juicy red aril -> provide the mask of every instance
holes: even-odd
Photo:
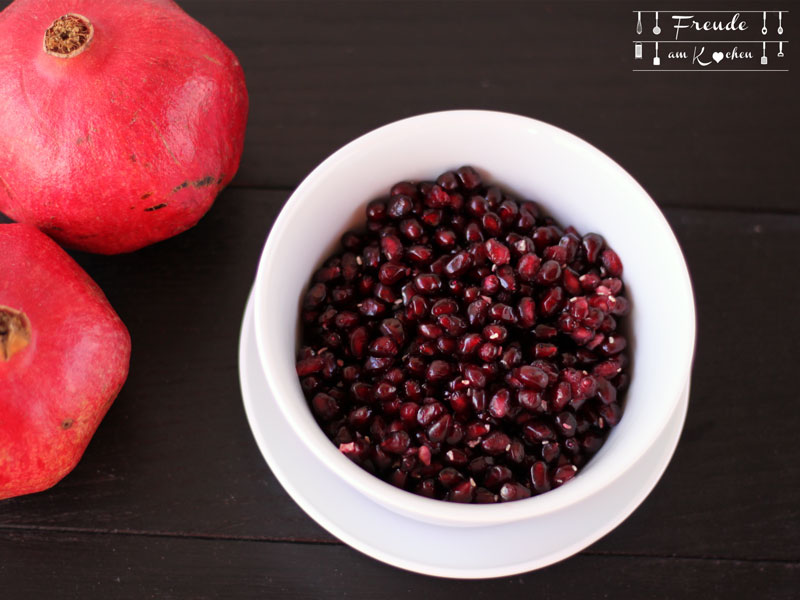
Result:
[[[622,417],[622,396],[628,384],[626,338],[620,331],[632,306],[625,295],[621,260],[599,234],[580,236],[573,227],[563,228],[532,202],[516,198],[495,186],[486,186],[471,166],[441,174],[434,182],[400,182],[392,187],[389,196],[368,203],[366,228],[344,233],[339,251],[316,270],[302,300],[303,345],[297,354],[296,371],[312,412],[329,438],[355,463],[401,489],[429,497],[459,502],[492,503],[538,495],[565,483],[601,448],[606,436]]]
[[[533,281],[541,266],[541,259],[536,255],[532,253],[528,253],[521,256],[517,264],[517,271],[521,279],[525,281]]]
[[[439,472],[438,479],[443,486],[447,488],[452,488],[465,480],[464,474],[452,467],[446,467]]]
[[[577,424],[576,418],[572,412],[565,411],[559,414],[555,417],[555,422],[561,434],[565,437],[570,437],[575,436]]]
[[[532,486],[535,492],[540,493],[547,492],[550,488],[550,484],[547,463],[540,461],[535,461],[531,467],[531,480]]]
[[[601,263],[612,277],[620,277],[622,273],[623,269],[621,261],[618,255],[614,251],[607,247],[601,254]]]
[[[542,421],[538,420],[531,420],[523,426],[523,435],[532,443],[547,441],[551,441],[556,439],[556,433],[551,427]]]
[[[414,279],[414,285],[420,293],[427,294],[432,294],[439,291],[441,287],[441,280],[438,275],[431,273],[417,275]]]
[[[514,309],[506,304],[501,303],[497,303],[490,306],[489,311],[489,316],[493,319],[502,321],[506,323],[515,323],[517,319]]]
[[[542,369],[533,366],[525,365],[518,368],[518,377],[526,387],[536,390],[542,390],[546,388],[548,383],[548,376]]]
[[[388,261],[392,261],[399,260],[403,254],[404,246],[400,239],[395,235],[386,235],[381,238],[380,246],[382,252]]]
[[[389,434],[381,443],[381,448],[386,452],[394,454],[401,454],[409,447],[410,441],[409,435],[406,431],[400,430]]]
[[[542,315],[549,318],[555,314],[563,307],[565,296],[563,288],[559,287],[553,287],[546,291],[539,304],[539,310]]]
[[[500,218],[496,213],[489,211],[484,214],[481,218],[481,226],[488,236],[499,236],[502,232],[503,224]]]
[[[507,246],[495,239],[490,239],[485,244],[486,251],[489,258],[495,265],[502,265],[508,263],[510,260],[510,252]]]
[[[487,488],[497,490],[505,483],[511,480],[514,474],[508,467],[500,465],[490,466],[485,473],[483,483]]]
[[[605,245],[604,239],[599,235],[595,233],[587,233],[582,240],[582,246],[586,254],[587,260],[590,264],[596,264],[601,252]]]
[[[430,363],[426,373],[426,378],[430,381],[439,381],[448,377],[452,371],[450,365],[446,361],[440,360],[435,360]]]
[[[296,370],[299,377],[304,377],[311,374],[320,372],[324,366],[324,362],[322,358],[318,356],[314,356],[297,361]]]
[[[482,449],[489,455],[496,455],[504,453],[510,444],[510,438],[505,434],[501,432],[493,432],[484,439],[481,444]]]
[[[409,213],[410,213],[413,208],[413,202],[410,196],[405,194],[396,194],[391,197],[387,207],[388,216],[395,219],[400,219]]]
[[[511,395],[508,389],[500,388],[493,396],[489,405],[489,411],[492,416],[498,419],[505,417],[511,407]]]
[[[466,503],[472,502],[474,495],[474,486],[472,482],[468,481],[462,481],[454,486],[447,496],[446,499],[453,502]]]
[[[620,335],[609,335],[606,339],[600,346],[602,353],[607,356],[614,355],[619,353],[626,348],[627,344],[626,339]]]
[[[394,356],[398,350],[397,343],[391,337],[384,336],[377,338],[370,344],[369,351],[372,354],[376,356]]]
[[[437,185],[433,185],[425,196],[425,205],[431,208],[446,208],[450,203],[450,197],[446,191]]]
[[[330,419],[338,414],[339,410],[338,402],[331,396],[324,393],[317,393],[312,399],[312,406],[316,414],[325,419]]]
[[[510,501],[523,499],[531,496],[531,491],[526,487],[518,483],[509,483],[504,484],[501,489],[499,494],[502,501]]]
[[[464,190],[472,190],[479,187],[482,182],[480,176],[474,168],[467,166],[465,166],[458,169],[456,173]]]
[[[559,486],[573,478],[577,472],[577,468],[571,464],[567,464],[557,468],[553,474],[552,479],[552,485]]]

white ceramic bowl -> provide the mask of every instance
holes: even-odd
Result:
[[[692,289],[685,262],[671,229],[647,193],[614,161],[589,144],[560,129],[526,117],[487,111],[449,111],[418,116],[387,125],[355,140],[326,159],[296,189],[275,222],[262,255],[255,284],[255,325],[259,354],[272,397],[300,438],[334,473],[374,501],[400,514],[439,525],[483,526],[543,517],[577,504],[604,489],[632,469],[663,431],[689,381],[695,341],[695,315]],[[398,489],[365,472],[340,453],[318,426],[305,401],[295,372],[300,300],[314,271],[336,247],[342,233],[364,221],[363,208],[369,200],[386,195],[391,184],[403,180],[430,180],[442,172],[467,164],[477,167],[486,181],[494,182],[522,198],[535,200],[564,225],[574,225],[581,233],[600,232],[623,260],[626,289],[634,309],[628,318],[632,372],[623,418],[601,449],[571,482],[545,494],[521,501],[494,505],[462,505],[424,498]]]

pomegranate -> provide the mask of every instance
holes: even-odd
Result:
[[[0,58],[0,210],[13,219],[35,225],[64,245],[92,252],[110,254],[133,251],[191,228],[209,209],[219,191],[234,177],[242,151],[248,103],[243,71],[234,55],[220,40],[170,0],[16,0],[0,14],[0,36],[4,46]]]
[[[507,502],[540,494],[569,482],[602,446],[610,429],[620,421],[627,382],[627,341],[621,327],[631,307],[625,295],[622,260],[597,232],[580,236],[572,226],[563,228],[536,203],[516,198],[496,186],[484,183],[476,169],[467,166],[443,173],[435,182],[397,182],[388,197],[371,201],[366,208],[366,229],[343,234],[340,251],[329,257],[315,273],[302,303],[303,341],[295,368],[310,407],[327,436],[355,463],[397,487],[432,498],[465,503]]]
[[[0,401],[0,499],[41,491],[55,484],[75,467],[99,424],[127,378],[130,353],[130,338],[127,330],[97,285],[57,244],[32,226],[21,224],[1,224],[0,229]]]

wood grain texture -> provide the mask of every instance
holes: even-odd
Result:
[[[785,58],[790,73],[633,73],[632,43],[635,23],[631,11],[648,7],[642,2],[430,1],[377,2],[363,1],[246,1],[185,0],[180,3],[193,16],[211,28],[237,52],[247,75],[252,105],[245,155],[236,185],[292,187],[332,151],[373,128],[415,114],[457,108],[478,108],[513,112],[541,119],[579,135],[617,160],[664,206],[755,208],[798,212],[800,181],[793,166],[800,151],[800,112],[795,108],[800,85],[798,61],[790,51]],[[692,10],[731,8],[718,2],[695,1]],[[786,17],[787,40],[800,31]],[[776,9],[774,5],[751,3],[748,8]]]
[[[103,289],[133,334],[131,376],[75,471],[49,492],[0,502],[0,598],[201,598],[223,597],[347,598],[596,598],[791,598],[800,587],[800,447],[794,439],[800,426],[796,379],[798,320],[797,241],[800,234],[798,64],[793,52],[786,52],[790,73],[632,73],[633,11],[647,4],[624,2],[275,0],[183,0],[179,3],[232,47],[245,67],[252,102],[245,152],[238,177],[197,228],[129,256],[74,255]],[[683,247],[694,283],[698,314],[698,343],[689,413],[681,441],[665,476],[641,507],[618,528],[576,557],[537,573],[488,582],[452,582],[413,575],[379,564],[338,543],[295,505],[265,466],[247,425],[238,388],[237,347],[241,317],[263,242],[289,191],[323,158],[358,135],[398,118],[449,108],[480,108],[510,111],[545,120],[585,138],[622,164],[661,204]],[[692,2],[692,9],[730,8],[730,2]],[[775,10],[770,2],[745,2],[742,9]],[[796,41],[798,28],[786,18],[787,37]]]
[[[132,332],[133,350],[131,377],[76,470],[51,492],[6,501],[0,514],[0,526],[53,528],[80,531],[123,531],[274,540],[332,540],[294,505],[263,464],[245,420],[238,387],[236,352],[241,315],[263,241],[287,193],[229,189],[199,226],[183,235],[131,255],[112,257],[75,255],[102,287]],[[664,478],[646,502],[629,520],[594,546],[594,551],[721,558],[749,558],[800,561],[800,477],[792,465],[800,461],[800,448],[791,442],[791,432],[799,428],[793,372],[786,364],[800,335],[800,324],[775,307],[800,304],[800,290],[793,284],[794,263],[776,258],[793,256],[800,227],[800,217],[670,209],[666,213],[684,248],[693,278],[698,307],[699,339],[689,414],[681,444]]]
[[[88,597],[140,600],[145,599],[287,598],[307,600],[344,597],[354,600],[413,599],[442,600],[463,597],[479,600],[514,598],[561,599],[566,598],[646,598],[656,600],[688,597],[714,599],[765,597],[775,600],[788,600],[795,597],[799,565],[776,562],[763,562],[583,555],[534,573],[486,581],[457,581],[433,578],[396,570],[341,546],[164,538],[159,537],[75,534],[54,539],[32,531],[22,534],[0,532],[0,581],[6,589],[27,589],[26,598],[45,597],[50,599]]]

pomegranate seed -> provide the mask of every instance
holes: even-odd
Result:
[[[447,208],[450,204],[450,197],[447,192],[437,185],[433,185],[425,196],[425,205],[431,208]]]
[[[456,171],[456,174],[461,182],[462,187],[466,190],[471,190],[480,186],[482,182],[480,176],[474,168],[469,166],[463,166]]]
[[[567,248],[560,246],[550,246],[544,249],[543,255],[544,259],[553,261],[560,265],[565,265],[567,262],[568,252]]]
[[[516,323],[517,319],[514,309],[506,304],[501,303],[497,303],[490,306],[489,311],[489,316],[493,319],[502,321],[511,324]]]
[[[407,269],[402,265],[395,263],[386,263],[381,265],[378,276],[380,282],[386,285],[393,285],[402,279],[406,275]]]
[[[376,399],[382,401],[390,401],[395,399],[397,395],[397,388],[389,382],[384,381],[379,383],[374,387],[373,392]]]
[[[370,353],[376,356],[392,356],[396,355],[398,350],[397,343],[391,337],[383,336],[378,338],[377,338],[370,344],[369,349]]]
[[[323,419],[330,419],[337,415],[339,411],[339,405],[333,397],[328,394],[320,392],[315,395],[312,400],[312,406],[316,414]]]
[[[450,171],[444,173],[437,178],[436,183],[438,185],[444,189],[449,192],[457,190],[460,184],[459,180],[454,172]]]
[[[547,463],[552,463],[557,460],[560,456],[560,445],[556,442],[543,441],[541,446],[542,460]]]
[[[518,391],[517,396],[520,406],[521,406],[528,411],[533,412],[537,412],[542,405],[542,396],[540,392],[528,389],[522,389]]]
[[[605,242],[602,236],[595,233],[587,233],[582,240],[582,245],[587,257],[588,264],[596,264],[601,252],[605,246]]]
[[[386,206],[385,202],[379,200],[375,200],[370,202],[367,206],[366,210],[367,218],[371,221],[375,221],[379,222],[385,219],[386,215]]]
[[[557,286],[549,289],[545,294],[541,300],[538,307],[541,314],[546,317],[549,317],[553,315],[562,308],[565,298],[563,288]]]
[[[524,365],[518,368],[518,377],[527,388],[538,390],[542,390],[546,388],[548,381],[548,376],[542,369],[532,366]]]
[[[430,247],[422,245],[413,245],[408,248],[404,256],[416,264],[427,264],[433,259],[433,251]]]
[[[625,337],[617,335],[607,337],[605,341],[600,346],[600,350],[604,355],[609,356],[617,354],[623,351],[626,347],[627,343]]]
[[[494,238],[489,240],[485,244],[485,248],[489,259],[496,265],[500,265],[507,264],[510,260],[510,252],[507,246],[506,246],[501,242]]]
[[[577,469],[573,464],[567,464],[557,468],[553,474],[552,481],[552,485],[556,487],[562,485],[574,477]]]
[[[497,431],[495,431],[486,436],[481,443],[481,446],[486,453],[490,455],[498,455],[504,453],[510,445],[510,438],[504,433]]]
[[[442,360],[434,360],[430,365],[426,373],[426,378],[430,381],[440,381],[448,377],[452,373],[450,364]]]
[[[481,225],[486,234],[493,237],[501,235],[503,227],[502,221],[498,215],[491,211],[487,211],[481,218]]]
[[[322,358],[318,356],[314,356],[298,361],[296,368],[297,376],[304,377],[322,371],[324,366],[324,362]]]
[[[531,491],[524,486],[518,483],[505,483],[502,487],[499,494],[502,501],[512,501],[527,498],[531,496]]]
[[[560,433],[566,437],[571,437],[575,435],[577,424],[575,417],[571,412],[565,412],[560,413],[555,417],[555,421]]]
[[[538,493],[543,493],[550,490],[550,485],[548,469],[546,462],[536,461],[531,467],[531,481],[534,491]]]
[[[498,345],[488,342],[481,345],[478,351],[478,355],[480,359],[487,363],[491,363],[497,358],[500,353],[501,349]]]
[[[419,274],[414,279],[414,285],[420,293],[427,294],[432,294],[439,291],[441,287],[441,280],[439,276],[433,273]]]
[[[498,419],[504,418],[508,412],[510,407],[510,391],[504,388],[502,388],[493,395],[489,405],[489,413],[494,417]]]
[[[438,478],[440,483],[447,488],[452,488],[465,480],[464,476],[456,469],[452,467],[446,467],[439,472]]]
[[[607,247],[602,253],[600,258],[602,264],[611,276],[617,278],[621,276],[623,268],[619,256],[614,251]]]
[[[397,261],[402,257],[403,251],[403,245],[400,239],[395,235],[386,235],[381,238],[381,250],[388,261]]]
[[[430,479],[425,479],[420,482],[415,489],[416,493],[422,496],[430,498],[434,498],[436,494],[435,485],[434,480]]]
[[[473,365],[469,365],[464,368],[464,376],[469,382],[472,387],[480,389],[484,388],[486,384],[486,377],[479,367]]]
[[[498,497],[494,494],[485,488],[481,487],[476,487],[474,491],[474,503],[479,504],[485,504],[494,503],[498,502]]]
[[[387,207],[387,213],[389,217],[396,219],[400,219],[411,212],[413,208],[413,201],[407,194],[398,194],[391,197]]]
[[[463,481],[455,485],[448,495],[446,499],[453,502],[466,503],[472,502],[474,497],[474,491],[475,487],[473,483],[469,481]]]
[[[536,358],[549,358],[554,356],[558,353],[558,348],[554,344],[544,343],[537,343],[534,348],[534,354]]]
[[[532,253],[528,253],[521,256],[517,264],[517,272],[523,281],[533,281],[536,275],[541,267],[542,263],[541,259],[536,255]]]
[[[513,476],[513,472],[507,467],[500,465],[496,465],[488,468],[484,476],[483,482],[486,487],[490,489],[498,489],[505,483],[509,482]]]
[[[380,444],[381,449],[392,454],[401,454],[409,447],[410,441],[409,435],[406,431],[400,430],[389,434]]]
[[[531,420],[523,426],[523,435],[529,442],[533,443],[547,441],[552,441],[556,439],[556,433],[551,427],[542,421],[536,420]]]
[[[442,442],[447,436],[452,423],[452,416],[449,414],[445,414],[432,423],[427,429],[426,432],[430,441],[435,443]]]

